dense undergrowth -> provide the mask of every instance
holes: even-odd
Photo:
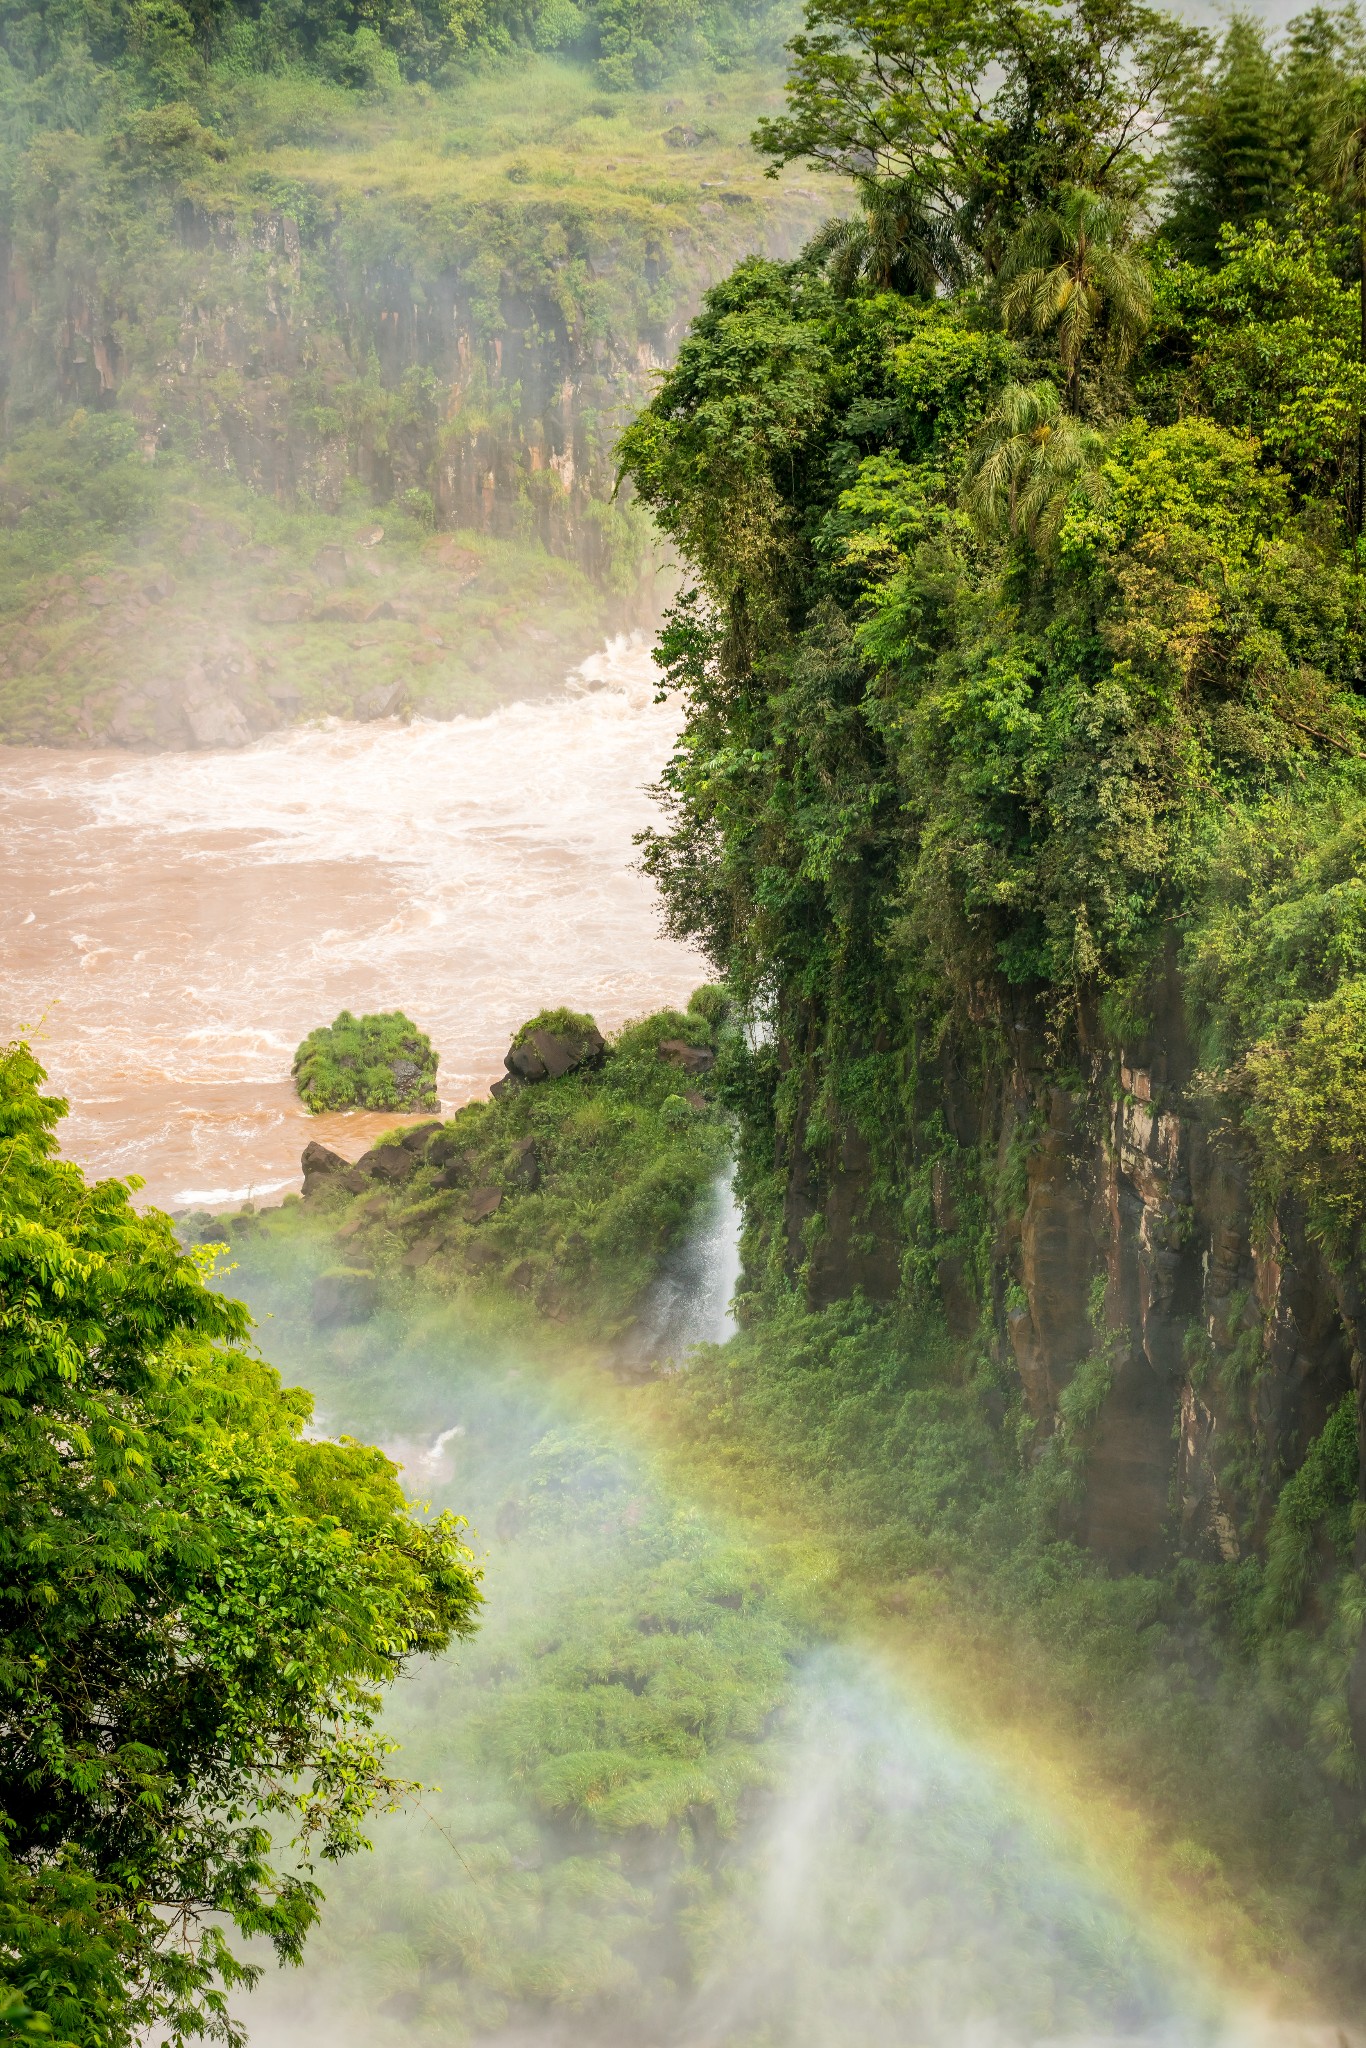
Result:
[[[330,1026],[316,1028],[298,1047],[291,1070],[301,1099],[312,1112],[336,1109],[424,1110],[440,1107],[435,1085],[438,1060],[429,1040],[401,1011],[358,1017],[344,1010]]]

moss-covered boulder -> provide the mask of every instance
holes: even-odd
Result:
[[[520,1027],[504,1060],[509,1075],[526,1082],[561,1078],[577,1069],[601,1067],[606,1054],[606,1043],[591,1016],[561,1008],[542,1012]]]
[[[297,1049],[292,1070],[299,1096],[311,1112],[353,1109],[404,1111],[438,1110],[436,1083],[438,1056],[427,1037],[401,1011],[356,1017],[344,1009],[331,1026],[314,1029]]]

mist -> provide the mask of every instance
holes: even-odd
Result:
[[[307,1277],[294,1269],[272,1284],[247,1279],[272,1357],[317,1390],[319,1427],[377,1437],[402,1463],[413,1494],[470,1516],[476,1553],[486,1553],[488,1606],[479,1639],[396,1687],[386,1717],[404,1771],[425,1785],[408,1810],[377,1824],[374,1854],[328,1875],[328,1902],[301,1972],[269,1975],[241,2012],[262,2048],[439,2040],[511,2048],[685,2043],[697,2048],[828,2048],[832,2043],[1008,2048],[1044,2041],[1212,2043],[1228,2024],[1215,1993],[1176,1965],[1012,1787],[961,1745],[867,1655],[814,1633],[770,1557],[672,1493],[640,1452],[582,1413],[512,1349],[465,1333],[450,1314],[408,1329],[396,1317],[319,1338],[303,1316]],[[727,1336],[737,1217],[726,1178],[656,1301],[660,1354],[685,1371],[688,1344]]]

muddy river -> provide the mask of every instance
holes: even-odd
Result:
[[[592,1012],[604,1028],[688,994],[705,972],[690,950],[661,936],[653,888],[632,868],[632,837],[656,815],[648,789],[668,756],[678,713],[657,703],[645,644],[620,641],[590,659],[557,697],[455,722],[301,727],[235,752],[149,755],[0,748],[0,1036],[27,1035],[71,1108],[63,1147],[92,1172],[144,1175],[145,1198],[170,1207],[269,1197],[298,1184],[298,1153],[313,1135],[354,1156],[393,1118],[306,1116],[289,1080],[293,1051],[306,1032],[339,1012],[404,1008],[441,1052],[440,1092],[448,1110],[488,1088],[516,1025],[541,1006],[562,1004]]]

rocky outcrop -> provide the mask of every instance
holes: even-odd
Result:
[[[951,1144],[930,1162],[917,1163],[918,1130],[884,1133],[877,1148],[854,1124],[814,1118],[815,1080],[804,1075],[791,1128],[803,1134],[827,1121],[820,1143],[780,1140],[786,1261],[815,1307],[854,1293],[889,1301],[899,1292],[903,1246],[923,1255],[928,1227],[944,1314],[954,1335],[983,1344],[1017,1381],[1038,1450],[1064,1428],[1082,1474],[1072,1533],[1119,1569],[1153,1569],[1179,1553],[1233,1561],[1263,1543],[1280,1488],[1346,1395],[1366,1399],[1366,1287],[1357,1271],[1333,1266],[1291,1206],[1267,1216],[1255,1202],[1247,1160],[1229,1118],[1203,1094],[1185,1039],[1179,989],[1171,990],[1151,1036],[1114,1057],[1101,1054],[1066,1088],[1048,1077],[1041,1035],[1022,1029],[1016,1066],[968,1086],[947,1067],[923,1092],[921,1129],[945,1129]],[[888,1200],[887,1183],[925,1176],[931,1213]],[[1366,1665],[1357,1686],[1366,1701]]]
[[[657,1055],[668,1064],[676,1067],[689,1077],[697,1077],[708,1073],[715,1064],[715,1052],[709,1047],[694,1046],[680,1039],[665,1039],[660,1042]]]
[[[510,1077],[528,1082],[560,1078],[580,1068],[601,1066],[607,1048],[603,1036],[590,1022],[580,1026],[561,1029],[539,1028],[529,1032],[511,1047],[503,1062]]]
[[[373,1271],[356,1268],[339,1268],[319,1275],[312,1285],[312,1315],[314,1323],[321,1328],[341,1327],[367,1321],[374,1313],[378,1299],[377,1281]]]

